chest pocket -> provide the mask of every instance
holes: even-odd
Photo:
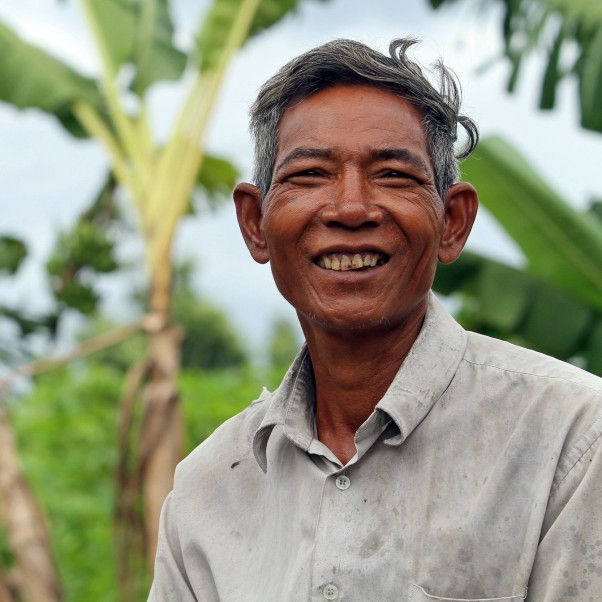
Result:
[[[415,584],[410,584],[408,594],[408,602],[520,602],[525,600],[525,596],[513,596],[490,598],[451,598],[438,596],[430,594],[421,587]]]

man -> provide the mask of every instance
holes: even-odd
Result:
[[[256,144],[255,184],[238,184],[234,196],[241,231],[254,260],[270,264],[278,289],[296,309],[307,342],[279,387],[222,426],[177,468],[174,488],[164,507],[151,601],[449,601],[520,600],[554,602],[602,600],[602,382],[598,378],[551,358],[463,330],[446,312],[430,292],[437,262],[450,263],[460,254],[476,216],[478,196],[468,183],[458,183],[454,147],[458,123],[469,134],[465,157],[477,142],[474,122],[459,114],[459,89],[442,65],[438,91],[405,54],[412,40],[393,41],[388,57],[353,41],[341,40],[321,46],[292,61],[264,85],[252,110],[252,129]]]

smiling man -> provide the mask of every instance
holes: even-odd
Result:
[[[521,600],[553,602],[602,600],[602,384],[600,379],[548,357],[465,331],[450,317],[430,292],[437,262],[448,263],[459,257],[478,211],[476,191],[467,183],[457,182],[457,161],[472,152],[478,136],[473,121],[459,114],[459,91],[448,71],[439,66],[440,88],[435,88],[406,54],[412,40],[394,40],[387,56],[354,41],[337,40],[294,59],[264,85],[251,112],[256,147],[255,184],[240,183],[233,194],[241,231],[254,260],[270,264],[278,289],[296,310],[307,342],[275,393],[264,392],[249,408],[223,425],[177,468],[174,488],[164,507],[151,600],[159,601],[450,601]],[[465,150],[454,154],[458,125],[468,134]]]

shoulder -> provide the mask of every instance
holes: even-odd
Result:
[[[590,373],[575,366],[538,352],[503,341],[472,332],[468,332],[468,344],[463,358],[466,363],[483,372],[502,373],[509,379],[517,379],[524,383],[535,387],[550,386],[566,387],[597,399],[602,403],[602,378]]]
[[[241,464],[253,463],[259,472],[260,470],[253,453],[253,441],[254,435],[262,421],[269,406],[272,394],[265,388],[258,399],[254,401],[243,411],[226,421],[188,455],[177,467],[174,482],[174,488],[176,495],[205,482],[205,486],[211,486],[214,479],[220,480],[220,476]]]
[[[553,445],[557,459],[553,490],[572,472],[581,465],[585,470],[587,462],[583,460],[595,453],[602,441],[602,378],[555,358],[502,341],[474,333],[468,333],[468,343],[460,369],[471,376],[465,379],[474,388],[481,392],[481,400],[500,409],[507,423],[529,428],[520,432],[531,441]]]

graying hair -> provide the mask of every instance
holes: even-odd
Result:
[[[283,113],[294,102],[303,100],[320,91],[338,85],[367,85],[386,90],[406,100],[420,110],[428,148],[434,165],[435,181],[438,193],[443,200],[448,187],[458,180],[459,161],[471,155],[478,141],[478,130],[474,120],[459,114],[462,92],[455,76],[439,61],[434,69],[438,76],[438,89],[430,83],[417,63],[408,58],[407,51],[418,40],[403,38],[393,40],[389,47],[389,57],[357,41],[341,39],[324,44],[301,55],[290,61],[262,86],[250,112],[251,120],[251,132],[255,145],[254,181],[264,198],[270,187],[277,151],[278,129]],[[467,140],[463,148],[455,153],[458,125],[464,128]]]

